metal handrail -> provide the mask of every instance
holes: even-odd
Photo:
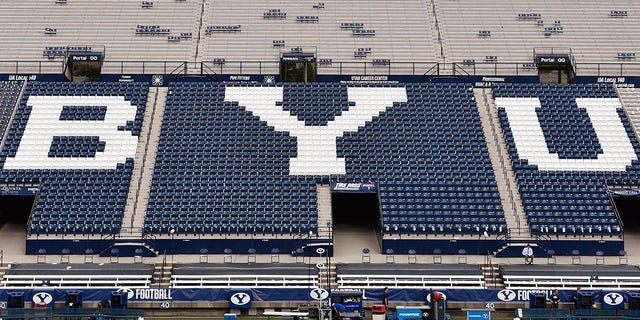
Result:
[[[613,209],[615,215],[618,222],[620,226],[620,235],[623,240],[624,238],[624,226],[622,218],[617,207],[613,198],[613,197],[609,191],[609,187],[605,179],[605,187],[607,194],[608,197]]]
[[[145,150],[142,161],[140,169],[140,176],[138,179],[138,183],[134,202],[133,213],[130,220],[130,225],[133,231],[133,225],[135,216],[137,213],[137,207],[139,199],[139,195],[145,167],[148,150],[149,145],[149,141],[153,127],[158,98],[158,94],[159,90],[156,88],[155,90],[153,106],[151,111],[149,127],[147,133],[145,144]]]
[[[624,100],[620,98],[620,93],[619,89],[617,85],[613,85],[613,87],[620,102],[622,106],[622,109],[629,123],[629,124],[633,130],[635,136],[638,141],[640,141],[640,136],[638,135],[638,131],[635,125],[630,117],[628,113],[626,104]]]
[[[187,74],[189,64],[194,64],[196,74],[202,73],[203,64],[213,70],[208,64],[213,64],[221,70],[216,73],[237,74],[274,74],[279,72],[279,60],[251,61],[226,61],[222,64],[217,64],[212,61],[201,60],[195,61],[146,61],[136,60],[132,61],[102,60],[102,74]],[[454,76],[458,74],[472,76],[519,76],[524,75],[537,76],[537,65],[529,61],[475,61],[471,64],[466,64],[462,61],[445,62],[441,61],[390,61],[385,72],[368,72],[369,75],[381,74],[394,75],[423,75],[434,69],[439,70],[438,75]],[[640,62],[605,62],[599,63],[574,61],[573,54],[569,54],[576,76],[620,77],[640,75]],[[62,59],[54,60],[0,60],[0,74],[63,74],[66,65]],[[319,66],[318,70],[320,75],[352,75],[373,70],[365,66],[371,65],[372,61],[333,61],[331,66]],[[414,70],[415,66],[431,66],[429,70]],[[447,72],[440,71],[447,69],[450,64],[453,68]],[[396,70],[393,66],[400,66]],[[347,67],[352,69],[344,71]]]
[[[504,156],[500,147],[499,139],[497,131],[498,130],[492,120],[493,116],[487,97],[485,88],[483,88],[483,97],[486,110],[489,117],[490,126],[495,147],[498,154],[503,177],[505,180],[507,189],[515,218],[516,224],[516,229],[518,230],[518,234],[520,234],[521,226],[521,216],[514,198],[514,194],[511,186],[511,182],[509,178],[506,166],[504,162]],[[510,157],[508,154],[505,156]]]

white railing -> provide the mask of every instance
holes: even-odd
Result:
[[[542,289],[549,290],[565,288],[569,288],[574,289],[579,286],[585,289],[597,289],[601,290],[608,289],[640,289],[640,277],[610,276],[555,276],[557,277],[549,276],[521,275],[503,275],[504,282],[507,288],[512,290],[519,289]]]
[[[358,275],[340,274],[337,280],[339,288],[387,287],[398,288],[427,288],[431,287],[438,288],[485,288],[484,275]]]
[[[241,287],[282,288],[280,287],[295,288],[301,288],[316,287],[318,284],[318,277],[315,273],[310,275],[173,275],[171,281],[172,287],[226,288]]]
[[[65,288],[70,288],[89,287],[93,288],[120,287],[124,286],[129,287],[142,287],[147,288],[151,283],[151,277],[148,275],[65,275],[63,276],[50,274],[30,275],[18,275],[4,274],[3,287],[40,287],[45,281],[48,287]]]

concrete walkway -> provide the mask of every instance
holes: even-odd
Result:
[[[370,258],[372,263],[385,263],[385,256],[380,251],[380,246],[372,226],[357,227],[348,225],[344,226],[339,225],[334,231],[334,242],[336,246],[332,262],[339,263],[362,263],[362,249],[367,248],[371,249]],[[26,232],[24,226],[13,224],[7,224],[0,229],[0,249],[3,253],[2,260],[3,264],[12,263],[36,263],[37,255],[25,255],[25,246]],[[625,233],[625,249],[628,254],[628,265],[640,265],[640,233]],[[173,260],[177,263],[200,262],[200,255],[193,255],[174,255]],[[490,257],[493,264],[523,264],[522,258],[500,258]],[[488,257],[479,255],[469,255],[466,260],[471,264],[483,264]],[[417,255],[417,263],[433,263],[433,255]],[[457,263],[457,255],[443,255],[441,263]],[[222,263],[225,255],[209,255],[209,263]],[[560,256],[556,258],[556,264],[571,264],[571,256]],[[144,258],[144,263],[162,263],[163,256]],[[407,263],[408,255],[396,254],[394,257],[395,263]],[[280,256],[280,262],[295,262],[295,258],[283,252]],[[271,255],[257,255],[257,263],[270,263]],[[582,264],[595,264],[595,256],[582,256]],[[84,255],[72,255],[69,262],[80,263],[84,262]],[[619,257],[605,257],[605,264],[619,264]],[[233,262],[247,261],[247,255],[238,254],[233,256]],[[60,262],[60,255],[48,255],[47,263]],[[312,263],[325,262],[325,258],[313,257],[304,260]],[[94,256],[94,263],[108,263],[110,259]],[[534,264],[546,264],[548,259],[539,258],[534,260]],[[119,262],[134,262],[134,257],[122,257]],[[167,261],[170,262],[170,257],[166,256]]]

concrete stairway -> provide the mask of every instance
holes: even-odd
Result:
[[[635,133],[637,138],[640,137],[640,117],[640,89],[621,87],[616,87],[616,90],[623,106],[623,108],[628,118]]]
[[[330,232],[330,228],[327,228],[332,226],[332,218],[331,195],[330,186],[327,184],[317,184],[317,191],[318,225],[318,237],[322,239],[326,239],[331,236]]]
[[[2,286],[2,282],[4,278],[4,275],[6,271],[9,268],[6,266],[0,266],[0,286]]]
[[[129,226],[121,231],[120,238],[139,239],[142,237],[142,231],[144,224],[145,209],[148,203],[148,198],[154,167],[166,98],[168,88],[164,87],[155,88],[150,89],[139,142],[128,196],[122,225]]]
[[[192,54],[194,61],[201,61],[203,60],[201,56],[204,52],[199,50],[201,50],[201,40],[205,37],[204,28],[207,28],[203,26],[204,21],[209,21],[210,1],[200,0],[200,5],[199,15],[195,21],[197,33],[193,35],[195,41],[193,41]]]
[[[501,289],[505,288],[504,281],[501,276],[499,268],[499,265],[493,264],[483,264],[482,267],[483,274],[485,282],[486,289]]]
[[[481,121],[498,187],[501,200],[505,215],[506,222],[512,238],[527,239],[531,237],[527,221],[525,215],[510,157],[494,103],[492,94],[490,89],[480,88],[474,88],[474,95],[477,103]]]
[[[442,67],[445,69],[449,67],[446,65],[445,46],[444,41],[440,27],[437,4],[436,0],[426,0],[427,9],[426,11],[431,19],[429,19],[430,24],[432,24],[432,29],[431,33],[435,43],[439,44],[438,57],[438,62],[442,63]]]
[[[154,265],[153,279],[154,287],[165,288],[169,288],[171,284],[172,264],[165,264],[164,269],[163,268],[162,263],[158,263]]]
[[[12,108],[3,108],[0,112],[0,116],[2,119],[6,119],[6,122],[2,123],[2,134],[0,144],[0,150],[4,150],[4,146],[6,141],[6,137],[8,136],[10,130],[10,126],[13,122],[22,97],[27,85],[27,81],[23,81],[20,92],[16,98]]]
[[[327,269],[326,265],[319,270],[319,288],[336,288],[338,287],[336,271],[335,267],[335,263],[330,263]]]

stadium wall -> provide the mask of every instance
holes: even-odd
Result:
[[[383,252],[389,249],[398,254],[404,254],[411,250],[415,250],[417,254],[433,254],[433,249],[440,249],[444,255],[453,255],[460,254],[461,250],[468,255],[489,255],[496,254],[501,257],[517,257],[521,256],[522,246],[514,247],[506,247],[508,241],[492,240],[461,240],[457,239],[441,240],[389,240],[385,239],[383,242]],[[581,240],[550,240],[546,241],[534,240],[528,242],[535,243],[541,248],[546,249],[537,251],[535,256],[544,257],[548,256],[545,251],[552,248],[557,256],[570,256],[574,250],[579,250],[580,254],[587,256],[591,255],[595,256],[597,251],[601,251],[608,256],[617,256],[621,250],[624,250],[624,242],[618,239],[612,240],[603,240],[598,238],[591,240],[587,239]],[[512,252],[504,250],[511,248]]]
[[[315,302],[310,296],[311,288],[246,288],[242,289],[226,288],[129,288],[123,287],[102,289],[84,288],[63,289],[51,288],[22,288],[0,289],[0,301],[7,301],[9,293],[22,293],[25,302],[30,303],[38,293],[45,292],[51,295],[54,301],[64,301],[67,291],[72,290],[81,290],[84,302],[109,300],[112,292],[127,292],[129,307],[135,307],[135,303],[152,302],[216,302],[231,303],[231,296],[240,291],[249,295],[251,301],[244,308],[250,307],[251,303],[260,302]],[[551,290],[469,289],[440,289],[436,288],[414,289],[394,289],[389,291],[389,302],[394,303],[402,303],[429,304],[428,294],[432,291],[441,292],[448,303],[480,302],[485,303],[511,303],[513,308],[523,303],[528,303],[530,293],[542,293],[549,297]],[[599,290],[591,291],[585,288],[583,292],[589,292],[594,296],[593,302],[604,306],[604,308],[619,306],[628,300],[628,295],[637,291],[623,290]],[[382,301],[383,289],[379,288],[362,288],[364,301],[376,303]],[[574,288],[559,290],[560,302],[573,302]],[[616,294],[623,299],[619,300],[607,298]]]

